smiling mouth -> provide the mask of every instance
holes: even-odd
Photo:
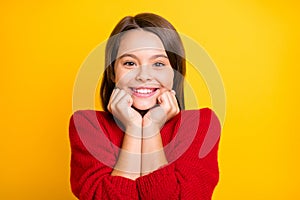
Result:
[[[134,95],[140,97],[149,97],[155,94],[158,89],[159,88],[131,88],[133,96]]]

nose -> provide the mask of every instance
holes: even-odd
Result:
[[[152,76],[150,71],[151,71],[149,66],[145,65],[141,65],[137,70],[138,70],[136,77],[136,80],[144,82],[152,80],[153,77]]]

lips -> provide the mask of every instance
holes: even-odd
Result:
[[[155,94],[158,88],[149,88],[143,87],[141,88],[131,88],[133,96],[134,95],[140,97],[149,97]]]

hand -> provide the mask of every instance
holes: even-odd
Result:
[[[158,106],[155,107],[151,109],[147,112],[143,118],[143,128],[146,127],[151,126],[151,128],[155,128],[159,130],[165,123],[167,121],[179,113],[180,110],[175,96],[175,91],[173,90],[171,91],[167,91],[161,94],[158,98]]]
[[[124,125],[126,130],[139,127],[141,127],[142,121],[142,116],[135,110],[131,107],[133,103],[133,101],[130,95],[124,90],[117,88],[115,89],[114,89],[112,93],[107,107],[108,109],[113,115],[115,117]]]

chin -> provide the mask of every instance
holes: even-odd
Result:
[[[144,110],[148,110],[157,105],[157,99],[155,98],[147,99],[133,98],[133,107],[137,109],[142,111]]]
[[[133,106],[135,108],[142,111],[144,110],[145,111],[150,109],[156,105],[156,103],[150,104],[144,104],[134,103]]]
[[[138,110],[145,111],[151,109],[153,107],[154,107],[154,105],[152,106],[144,106],[134,105],[132,106]]]

